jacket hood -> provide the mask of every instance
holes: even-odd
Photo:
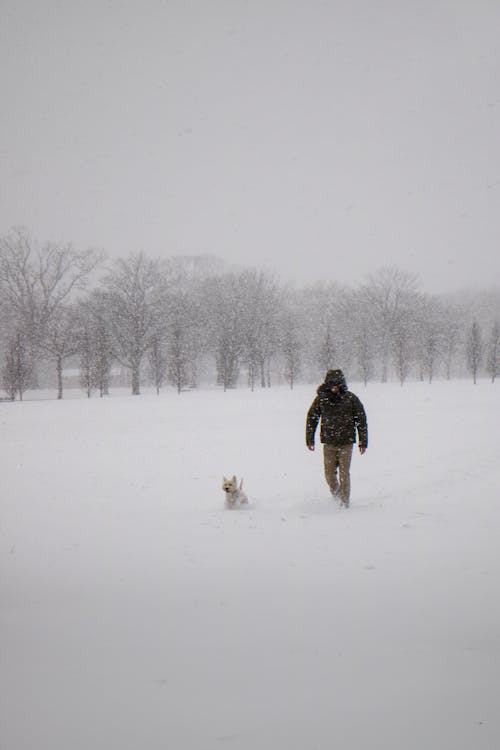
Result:
[[[325,376],[324,382],[319,386],[318,391],[323,393],[327,392],[331,392],[331,388],[334,386],[338,386],[341,393],[347,392],[347,385],[344,374],[341,369],[332,369],[328,370]]]
[[[346,386],[346,382],[345,377],[341,369],[333,369],[327,371],[324,382],[326,385],[333,386],[337,386],[341,387]]]

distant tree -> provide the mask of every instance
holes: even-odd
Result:
[[[466,356],[468,369],[472,373],[474,385],[475,383],[476,385],[478,372],[481,364],[483,351],[483,343],[480,328],[477,322],[473,321],[467,337],[466,346]]]
[[[372,327],[374,339],[376,339],[382,365],[381,382],[387,382],[389,371],[390,354],[392,350],[400,382],[404,382],[407,372],[410,353],[410,343],[408,304],[409,299],[413,298],[417,288],[417,282],[416,277],[403,271],[396,267],[383,267],[370,277],[368,282],[360,290],[364,303],[370,310],[372,318]]]
[[[205,310],[205,321],[207,333],[207,346],[215,357],[217,383],[223,386],[224,391],[237,387],[241,364],[245,349],[245,327],[246,321],[243,296],[241,274],[228,273],[205,280],[202,291],[202,304]]]
[[[498,320],[495,320],[491,332],[487,345],[487,371],[491,378],[492,382],[495,382],[496,377],[500,374],[500,324]]]
[[[190,360],[189,351],[189,346],[184,327],[178,324],[170,327],[169,335],[170,345],[167,361],[168,365],[168,374],[170,382],[175,386],[178,393],[180,394],[183,388],[189,384],[189,364]]]
[[[463,310],[455,305],[453,306],[446,306],[443,314],[442,325],[442,349],[445,365],[445,372],[447,381],[451,379],[457,354],[461,348],[463,342],[464,320]]]
[[[141,367],[144,357],[164,327],[163,309],[166,292],[165,274],[159,261],[148,259],[145,254],[139,253],[116,261],[113,268],[104,281],[104,297],[107,308],[113,351],[113,355],[121,365],[130,371],[132,395],[140,395]]]
[[[169,381],[175,386],[178,393],[192,382],[200,349],[199,332],[202,327],[200,316],[199,306],[194,296],[192,288],[178,288],[173,292],[169,301],[165,332],[166,340],[166,364]]]
[[[429,328],[425,333],[422,350],[423,352],[423,363],[424,369],[427,373],[429,385],[432,383],[436,370],[436,364],[438,360],[440,349],[439,333],[437,329],[433,328]]]
[[[419,295],[419,303],[417,307],[417,328],[415,332],[416,350],[422,380],[426,377],[431,385],[443,355],[445,338],[442,306],[437,298],[429,295]]]
[[[331,328],[331,324],[329,321],[326,326],[325,335],[320,347],[318,359],[322,372],[325,372],[335,366],[337,348],[334,343]]]
[[[398,317],[393,320],[392,327],[391,346],[393,353],[396,372],[401,386],[403,385],[407,378],[410,371],[410,367],[416,356],[416,343],[418,336],[419,329],[418,312],[420,304],[419,295],[413,291],[405,291],[401,296],[399,303]]]
[[[21,333],[18,332],[8,343],[3,366],[1,371],[2,385],[11,400],[15,400],[17,393],[21,402],[25,392],[31,383],[32,371],[32,366],[29,348]]]
[[[78,350],[80,369],[80,385],[85,391],[89,399],[91,397],[93,388],[93,359],[94,357],[92,336],[89,326],[83,324],[78,331]]]
[[[356,337],[356,350],[358,365],[365,387],[373,376],[374,366],[374,354],[372,340],[369,329],[366,325],[365,325],[360,328]]]
[[[282,318],[281,348],[284,359],[285,369],[285,377],[291,389],[293,389],[301,370],[301,358],[302,344],[297,317],[290,308],[284,311]]]
[[[104,315],[97,315],[94,319],[94,326],[92,330],[93,353],[91,374],[92,378],[92,384],[99,392],[99,396],[102,397],[109,394],[111,375],[114,360],[109,323]]]
[[[469,321],[476,318],[475,306],[472,299],[463,292],[444,295],[438,299],[441,312],[440,326],[441,330],[441,355],[446,379],[450,380],[453,376],[463,374],[466,369],[466,358],[464,357]]]
[[[166,378],[167,366],[167,357],[165,344],[161,337],[158,335],[153,340],[147,354],[148,370],[149,375],[156,389],[158,396]]]
[[[53,360],[56,368],[57,392],[57,399],[63,399],[63,367],[64,361],[78,352],[77,320],[74,308],[68,306],[63,307],[59,307],[57,316],[52,317],[47,323],[45,333],[41,343],[41,348],[45,356]]]
[[[254,391],[255,384],[260,380],[261,388],[270,385],[269,363],[277,348],[278,342],[278,319],[281,306],[281,292],[273,276],[262,271],[246,270],[239,276],[239,284],[242,306],[242,330],[243,335],[242,360],[246,362],[248,370],[248,385]]]
[[[176,256],[168,261],[168,273],[170,284],[170,296],[164,315],[166,321],[165,342],[167,353],[167,368],[169,380],[178,388],[181,380],[181,388],[187,385],[195,388],[198,383],[200,363],[205,356],[213,358],[215,347],[214,331],[216,327],[211,320],[213,305],[209,290],[214,290],[215,280],[224,274],[224,263],[219,259],[209,256]]]
[[[105,296],[100,291],[94,291],[88,299],[80,303],[77,313],[77,323],[78,327],[77,340],[77,349],[80,365],[80,383],[89,398],[94,388],[98,390],[100,397],[108,395],[113,362],[112,345],[110,333],[110,325]]]
[[[411,360],[412,344],[411,335],[408,328],[403,324],[398,324],[393,333],[391,342],[396,370],[401,387],[403,386],[409,372]]]
[[[8,346],[4,356],[4,361],[1,370],[1,382],[3,390],[7,393],[8,399],[14,402],[18,389],[17,363],[16,360],[15,344],[11,341]]]
[[[353,343],[353,352],[358,371],[365,386],[373,378],[375,367],[376,342],[374,334],[373,320],[370,307],[367,303],[366,297],[358,292],[355,292],[351,301],[351,306],[353,321],[352,335]]]
[[[14,229],[9,235],[0,238],[0,289],[3,306],[9,310],[11,317],[15,319],[17,327],[34,350],[44,338],[50,323],[55,322],[61,309],[71,301],[73,294],[86,288],[91,274],[103,260],[103,254],[94,250],[76,251],[68,244],[45,243],[41,248],[31,237],[25,228]]]
[[[342,365],[345,369],[354,353],[353,339],[354,335],[354,319],[352,307],[353,295],[345,288],[334,282],[319,282],[298,290],[286,289],[287,304],[295,310],[297,332],[301,340],[301,371],[305,374],[307,368],[313,378],[323,377],[327,369]]]

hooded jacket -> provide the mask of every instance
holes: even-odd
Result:
[[[325,381],[318,387],[316,397],[308,411],[306,423],[306,445],[314,445],[314,437],[318,423],[321,418],[320,439],[322,443],[339,447],[356,443],[356,433],[361,447],[367,448],[368,442],[368,435],[366,414],[363,405],[357,396],[349,391],[342,370],[329,370],[325,377]],[[339,392],[333,393],[331,389],[334,385],[339,387]]]

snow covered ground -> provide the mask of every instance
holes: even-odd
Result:
[[[224,393],[212,390],[133,397],[121,392],[106,399],[71,398],[0,404],[1,478],[0,571],[1,597],[0,746],[5,750],[211,750],[216,748],[291,750],[382,748],[386,750],[491,750],[500,746],[500,499],[500,386],[484,382],[351,386],[367,406],[371,444],[365,456],[352,456],[352,509],[342,512],[333,505],[323,481],[321,452],[309,453],[304,446],[304,418],[315,391],[314,386]],[[223,473],[243,475],[252,506],[246,510],[225,510],[220,485]]]

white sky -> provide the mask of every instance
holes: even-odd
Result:
[[[151,256],[208,253],[251,266],[268,266],[301,283],[321,278],[356,284],[381,265],[394,264],[419,276],[426,291],[443,291],[467,285],[489,285],[500,281],[500,4],[494,0],[212,0],[0,0],[0,235],[22,223],[39,239],[72,241],[77,247],[98,246],[117,256],[142,249]]]

